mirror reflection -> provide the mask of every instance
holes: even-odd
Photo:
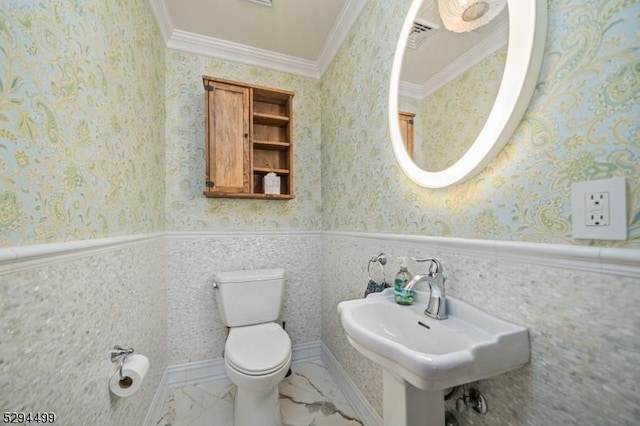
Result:
[[[424,0],[419,11],[406,47],[402,64],[398,94],[399,125],[408,154],[420,169],[430,172],[438,172],[446,169],[460,159],[476,139],[485,123],[494,103],[501,82],[507,51],[508,29],[508,11],[506,7],[493,21],[475,30],[463,33],[454,33],[445,28],[439,14],[437,0]]]

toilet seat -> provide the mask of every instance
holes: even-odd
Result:
[[[233,368],[241,373],[252,376],[260,376],[270,374],[280,369],[291,360],[291,341],[287,333],[277,323],[264,323],[255,325],[231,328],[225,346],[225,361]]]

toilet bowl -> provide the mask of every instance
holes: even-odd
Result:
[[[282,328],[277,323],[267,323],[257,325],[241,327],[231,329],[225,345],[225,369],[229,378],[237,387],[234,410],[235,426],[274,426],[281,424],[281,415],[279,407],[279,398],[278,385],[284,378],[289,368],[291,360],[291,345],[290,338]]]
[[[283,290],[283,269],[226,272],[215,274],[216,301],[223,323],[229,327],[229,334],[225,343],[224,358],[225,370],[230,381],[237,386],[234,408],[234,426],[276,426],[281,424],[278,385],[285,377],[291,362],[291,341],[288,335],[278,323],[274,322],[279,314]]]

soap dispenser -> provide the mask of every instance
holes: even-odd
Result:
[[[415,294],[414,290],[404,290],[404,288],[408,282],[412,279],[412,276],[408,270],[406,257],[399,257],[398,259],[400,263],[400,268],[395,278],[394,283],[394,291],[395,299],[396,303],[404,305],[408,305],[412,304],[414,300]]]

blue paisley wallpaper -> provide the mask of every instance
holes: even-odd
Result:
[[[413,184],[395,163],[391,147],[386,115],[390,67],[399,31],[410,0],[395,2],[375,0],[370,2],[323,78],[323,214],[325,230],[376,232],[568,244],[631,247],[640,247],[640,61],[638,27],[640,2],[596,0],[577,2],[566,0],[550,0],[546,49],[538,85],[523,121],[502,153],[478,177],[448,189],[428,190]],[[571,183],[609,177],[626,177],[629,239],[621,242],[574,240],[571,236]]]
[[[317,80],[166,49],[146,1],[30,1],[0,0],[0,231],[0,246],[26,245],[168,230],[200,231],[275,230],[335,230],[426,235],[565,244],[640,247],[640,68],[637,27],[640,5],[637,0],[549,1],[548,32],[544,60],[536,91],[524,119],[503,152],[476,178],[448,189],[430,190],[418,187],[405,177],[393,158],[386,115],[391,62],[400,27],[410,1],[370,0],[323,77]],[[289,202],[205,199],[199,195],[203,160],[201,81],[202,73],[296,91],[295,147],[296,199]],[[627,177],[629,240],[620,242],[575,240],[571,237],[570,184],[615,176]]]
[[[158,231],[164,229],[165,134],[164,43],[147,4],[141,1],[28,1],[0,0],[0,246],[25,245]]]

